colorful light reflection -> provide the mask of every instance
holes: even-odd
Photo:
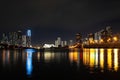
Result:
[[[29,77],[32,73],[33,66],[32,63],[32,53],[35,51],[31,49],[27,49],[27,51],[26,49],[27,53],[26,66],[26,73]]]

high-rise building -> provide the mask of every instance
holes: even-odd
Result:
[[[26,41],[27,47],[31,47],[31,30],[27,30],[27,43]]]
[[[8,44],[8,38],[6,33],[3,33],[1,43],[6,44]]]
[[[64,41],[64,46],[67,46],[67,41]]]
[[[18,43],[18,34],[15,32],[9,32],[9,44],[12,45],[17,45]]]
[[[59,41],[55,40],[55,47],[58,47],[58,42]]]
[[[61,44],[61,38],[59,37],[57,38],[58,42],[58,46],[62,45]]]
[[[64,44],[64,41],[61,41],[61,45],[63,48]]]
[[[22,45],[23,47],[27,47],[27,43],[26,45],[27,38],[26,40],[27,36],[26,35],[22,35]]]
[[[63,47],[67,45],[67,41],[62,41],[60,36],[59,38],[58,36],[57,40],[55,40],[55,47]]]
[[[18,46],[22,46],[22,33],[23,32],[19,31],[17,33],[17,42]]]
[[[98,43],[99,39],[99,35],[97,31],[95,34],[94,32],[94,42],[97,43]]]
[[[73,40],[70,40],[69,44],[70,46],[73,45]]]

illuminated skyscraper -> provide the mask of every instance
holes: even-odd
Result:
[[[8,44],[8,38],[6,34],[7,33],[3,33],[3,34],[2,38],[3,36],[1,43],[6,44]]]
[[[26,40],[27,47],[31,47],[31,30],[27,30],[27,42]]]
[[[73,45],[73,40],[70,40],[69,43],[70,46]]]
[[[22,35],[22,46],[24,47],[28,46],[26,44],[26,35]]]
[[[56,41],[55,42],[55,47],[59,47],[63,46],[63,42],[61,41],[61,37],[58,37]]]
[[[22,46],[22,32],[20,31],[18,31],[16,37],[18,38],[16,38],[18,46]]]

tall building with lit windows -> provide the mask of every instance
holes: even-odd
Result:
[[[22,46],[22,31],[19,30],[17,33],[17,44],[18,46]]]
[[[6,44],[8,44],[8,38],[6,33],[3,33],[1,43]]]
[[[61,37],[58,37],[56,41],[55,42],[55,46],[57,47],[61,46]]]
[[[27,38],[26,35],[22,35],[22,46],[25,47],[27,46],[26,41],[27,41],[26,38]]]
[[[26,46],[29,47],[31,47],[31,30],[27,30],[26,42]]]

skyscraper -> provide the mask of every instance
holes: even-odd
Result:
[[[22,46],[24,47],[28,46],[26,44],[27,39],[26,41],[26,35],[22,35]]]
[[[18,46],[22,46],[22,33],[23,32],[19,31],[17,33],[17,42]]]
[[[27,30],[27,37],[26,35],[27,41],[26,40],[27,47],[31,47],[31,30]]]

